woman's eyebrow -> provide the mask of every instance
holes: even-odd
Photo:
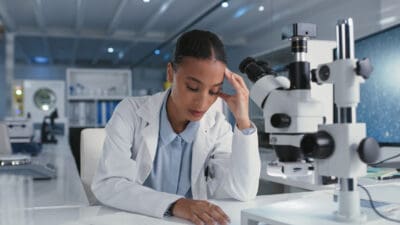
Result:
[[[198,83],[202,84],[204,83],[199,80],[193,77],[189,76],[185,78],[193,81],[194,81]],[[222,82],[212,85],[213,86],[221,86],[223,84],[223,80]]]

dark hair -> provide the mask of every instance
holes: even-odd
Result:
[[[174,68],[182,62],[183,58],[188,56],[200,59],[209,59],[213,57],[217,60],[227,64],[226,56],[223,43],[218,37],[217,35],[209,31],[199,30],[192,30],[182,34],[178,39],[176,45],[173,58],[172,64]]]

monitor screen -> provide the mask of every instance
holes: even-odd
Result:
[[[357,121],[367,123],[367,136],[375,138],[382,146],[400,146],[400,25],[396,26],[358,40],[355,43],[355,56],[359,59],[366,57],[370,58],[374,70],[369,79],[365,83],[361,84],[360,95],[360,102],[357,108]]]

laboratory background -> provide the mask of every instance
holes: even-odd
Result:
[[[257,128],[261,169],[257,199],[244,202],[227,199],[210,200],[222,208],[231,218],[231,224],[400,224],[400,30],[400,0],[161,0],[0,0],[0,225],[45,224],[191,224],[187,221],[173,217],[160,219],[127,212],[99,205],[90,188],[101,152],[105,134],[104,128],[119,102],[129,96],[146,96],[168,89],[171,85],[166,79],[166,65],[172,60],[174,47],[179,35],[193,29],[209,30],[217,34],[225,45],[229,69],[243,77],[250,92],[249,116]],[[227,120],[234,126],[234,117],[221,98],[212,106],[225,114]],[[234,93],[234,88],[225,81],[222,89],[228,93]]]

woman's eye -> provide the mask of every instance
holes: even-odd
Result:
[[[218,95],[221,91],[221,89],[217,90],[219,91],[211,91],[209,92],[211,96],[212,95]]]
[[[196,92],[200,89],[197,88],[194,88],[189,86],[187,86],[187,90],[188,89],[191,91]]]

